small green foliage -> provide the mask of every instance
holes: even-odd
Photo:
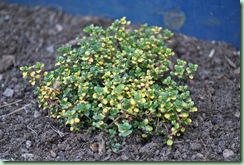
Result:
[[[172,146],[173,144],[173,140],[172,139],[168,139],[167,141],[167,145]]]
[[[130,136],[133,130],[137,129],[141,130],[143,138],[159,135],[166,136],[166,144],[173,145],[173,136],[179,136],[181,132],[185,132],[185,126],[191,123],[190,113],[198,111],[191,98],[188,90],[188,86],[184,84],[186,77],[193,78],[193,72],[197,70],[197,65],[186,62],[178,59],[175,65],[168,58],[174,55],[170,48],[164,46],[165,40],[170,38],[173,34],[168,30],[164,30],[160,27],[143,25],[139,29],[131,30],[127,26],[131,23],[124,18],[117,20],[106,30],[92,25],[85,28],[84,32],[90,34],[78,42],[79,48],[76,49],[69,46],[59,48],[59,53],[56,63],[56,69],[48,72],[43,72],[42,69],[44,65],[40,63],[30,66],[21,67],[24,78],[29,77],[29,82],[33,85],[37,85],[36,95],[38,96],[39,106],[49,111],[48,117],[54,118],[68,125],[71,131],[78,131],[84,128],[88,128],[92,130],[98,129],[106,131],[113,137],[117,135],[124,137]],[[117,144],[112,148],[118,148]],[[170,64],[174,66],[172,70]]]

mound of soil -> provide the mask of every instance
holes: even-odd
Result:
[[[183,135],[175,139],[174,145],[170,147],[162,143],[164,139],[159,137],[147,141],[141,138],[139,134],[135,132],[131,137],[125,139],[118,137],[117,141],[120,145],[115,153],[108,148],[115,142],[105,135],[101,135],[99,131],[87,135],[82,131],[78,133],[70,133],[68,128],[64,128],[54,121],[46,118],[46,112],[37,107],[37,98],[34,94],[34,88],[22,76],[19,68],[24,65],[32,65],[38,61],[44,63],[46,70],[53,69],[58,47],[65,44],[75,44],[75,37],[83,35],[83,28],[91,24],[107,27],[114,21],[105,18],[90,16],[72,16],[50,8],[40,7],[30,7],[0,3],[0,109],[0,160],[11,161],[49,161],[53,160],[60,161],[240,161],[240,52],[228,43],[211,41],[205,41],[179,34],[174,35],[172,42],[167,44],[176,52],[176,57],[200,65],[194,79],[188,83],[192,98],[199,110],[191,116],[193,123],[189,125]],[[100,145],[101,141],[106,146]],[[98,152],[98,148],[104,153]]]

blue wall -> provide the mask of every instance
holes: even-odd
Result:
[[[128,21],[146,23],[150,25],[155,25],[164,27],[176,32],[196,37],[201,39],[208,40],[227,41],[239,49],[240,47],[240,1],[234,0],[4,0],[5,2],[23,4],[33,6],[37,5],[50,6],[60,9],[67,13],[74,14],[104,16],[104,17],[116,19],[126,16]]]

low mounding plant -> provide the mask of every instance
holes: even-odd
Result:
[[[48,117],[56,119],[68,126],[71,131],[78,131],[84,128],[91,130],[99,129],[107,132],[112,136],[118,135],[124,137],[128,136],[136,129],[140,130],[143,138],[159,135],[166,135],[165,142],[169,145],[173,145],[173,136],[179,136],[181,132],[185,132],[185,126],[193,121],[189,117],[190,112],[196,112],[198,108],[194,107],[194,103],[190,97],[190,93],[184,83],[187,77],[193,79],[193,71],[196,71],[197,65],[178,59],[175,65],[169,60],[169,56],[175,55],[170,48],[164,46],[164,41],[170,38],[173,34],[167,29],[162,31],[162,27],[142,25],[139,29],[131,30],[127,26],[131,23],[124,18],[115,21],[106,31],[101,27],[90,25],[83,30],[90,35],[80,40],[78,44],[79,48],[75,49],[70,46],[62,47],[58,49],[59,53],[56,64],[57,68],[51,71],[42,71],[44,64],[38,63],[32,66],[26,66],[19,68],[22,70],[24,78],[29,77],[29,82],[33,85],[37,86],[36,94],[39,100],[39,107],[47,109],[49,113]]]

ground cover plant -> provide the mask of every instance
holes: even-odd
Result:
[[[175,55],[169,57],[172,64],[172,70],[179,59],[199,65],[194,78],[183,82],[188,86],[192,100],[199,111],[189,114],[193,122],[186,126],[183,135],[175,138],[172,146],[164,145],[165,135],[148,138],[142,138],[142,130],[134,128],[132,133],[125,138],[117,135],[113,137],[99,129],[90,134],[86,134],[87,128],[81,128],[80,132],[70,131],[69,123],[65,128],[57,119],[47,118],[48,109],[38,108],[38,95],[33,94],[37,87],[30,84],[27,79],[23,79],[20,67],[34,65],[37,61],[44,64],[43,71],[49,72],[56,69],[57,49],[62,45],[71,45],[78,49],[76,37],[87,35],[83,32],[84,28],[92,24],[106,29],[115,21],[104,17],[88,16],[73,16],[52,8],[42,7],[30,7],[13,4],[0,3],[0,23],[2,28],[0,49],[2,53],[0,57],[0,157],[1,161],[240,161],[240,129],[240,51],[229,43],[217,41],[207,41],[181,34],[176,33],[163,44],[172,49]],[[133,22],[128,28],[132,30],[141,28],[141,24]],[[98,144],[105,144],[105,149],[102,155],[98,154],[102,147]]]
[[[190,92],[187,90],[188,86],[184,84],[186,77],[193,79],[193,71],[196,71],[197,65],[177,59],[177,63],[173,67],[169,57],[174,55],[170,48],[164,45],[165,40],[169,39],[173,34],[168,29],[161,31],[162,27],[142,25],[139,29],[131,30],[127,28],[130,23],[124,16],[121,20],[116,20],[110,27],[105,30],[101,27],[90,25],[83,30],[89,35],[82,38],[78,44],[79,48],[75,49],[70,46],[66,46],[59,48],[59,53],[56,64],[57,68],[55,70],[42,72],[43,64],[38,62],[32,66],[21,67],[24,78],[29,77],[29,82],[33,85],[37,85],[36,93],[39,100],[39,106],[49,111],[48,117],[54,118],[69,126],[71,131],[78,131],[83,128],[88,127],[90,131],[97,129],[103,130],[107,132],[112,136],[117,134],[123,137],[127,137],[136,129],[142,130],[142,138],[160,135],[166,135],[166,144],[173,145],[173,136],[180,136],[180,132],[185,132],[185,125],[192,123],[189,113],[198,111],[190,97]]]

